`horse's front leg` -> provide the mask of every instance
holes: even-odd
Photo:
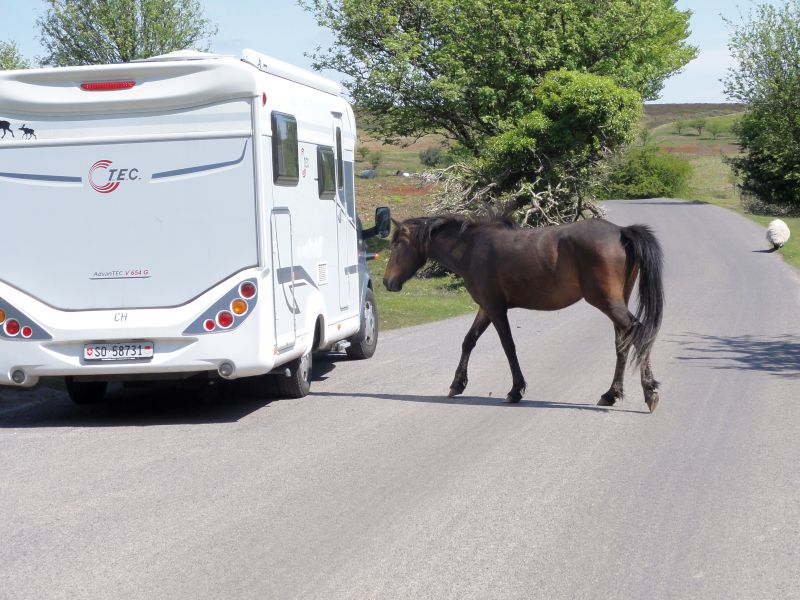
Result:
[[[512,403],[516,403],[520,401],[526,389],[526,383],[520,368],[512,335],[507,316],[507,311],[505,308],[491,312],[491,319],[496,329],[500,339],[510,367],[512,375],[512,388],[507,395],[506,402]]]
[[[468,364],[471,353],[480,337],[491,322],[486,312],[481,307],[474,320],[472,325],[466,335],[462,344],[462,352],[461,357],[448,393],[448,397],[452,397],[461,394],[467,386],[468,380],[467,376]]]

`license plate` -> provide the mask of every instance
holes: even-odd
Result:
[[[128,342],[106,343],[85,344],[83,350],[83,359],[88,361],[136,360],[152,358],[154,355],[154,342],[146,341],[139,342]]]

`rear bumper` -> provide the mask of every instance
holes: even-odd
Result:
[[[232,378],[266,373],[275,366],[270,279],[257,270],[247,270],[218,285],[186,305],[163,309],[110,310],[66,312],[49,307],[0,282],[0,296],[29,317],[53,338],[48,340],[0,339],[0,385],[33,386],[43,376],[108,376],[174,374],[217,371],[224,362],[233,366]],[[255,277],[259,283],[259,298],[246,317],[235,328],[225,331],[187,335],[183,333],[187,327],[241,281]],[[111,343],[138,340],[153,341],[155,354],[151,359],[108,361],[84,361],[83,344],[101,342]]]

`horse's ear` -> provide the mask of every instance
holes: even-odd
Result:
[[[427,232],[428,238],[430,238],[449,221],[444,218],[433,218],[428,224],[427,228]]]

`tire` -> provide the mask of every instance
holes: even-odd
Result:
[[[70,398],[75,404],[84,405],[100,403],[105,399],[108,383],[104,381],[91,381],[83,382],[75,381],[73,377],[67,376],[65,380],[66,389]]]
[[[351,344],[346,350],[347,355],[352,359],[368,359],[373,356],[377,347],[378,339],[378,317],[375,296],[373,290],[368,288],[366,291],[363,309],[361,319],[361,326],[358,334],[350,339]]]
[[[286,366],[290,371],[290,376],[280,375],[275,376],[280,396],[287,398],[301,398],[306,396],[310,392],[312,364],[312,352],[310,351],[301,357],[290,362]]]

